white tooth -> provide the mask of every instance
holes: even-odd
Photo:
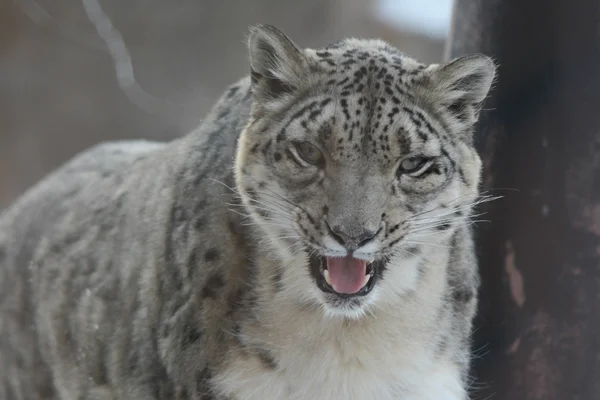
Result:
[[[329,277],[329,272],[326,268],[323,272],[324,277],[327,283],[331,286],[330,275]]]
[[[376,259],[373,259],[369,260],[368,264],[372,264],[375,260]]]
[[[368,275],[365,275],[364,281],[363,283],[363,287],[366,286],[369,281],[371,277],[371,276],[369,273]]]

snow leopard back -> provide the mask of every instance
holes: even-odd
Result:
[[[197,131],[171,143],[128,141],[100,144],[75,157],[28,191],[0,216],[0,393],[0,399],[51,399],[86,398],[95,399],[165,397],[177,391],[186,392],[188,384],[204,391],[198,376],[184,378],[179,374],[186,369],[185,355],[189,347],[203,348],[202,353],[214,359],[220,357],[219,350],[202,338],[205,324],[202,315],[192,315],[194,305],[203,300],[195,297],[194,286],[202,287],[202,298],[218,296],[228,277],[214,272],[224,263],[236,262],[241,255],[228,249],[243,246],[239,217],[222,204],[236,202],[234,194],[219,182],[232,182],[232,166],[237,137],[249,108],[249,80],[245,79],[230,87]],[[227,292],[235,296],[235,282]],[[186,361],[196,365],[202,357]],[[149,389],[141,389],[145,381]]]

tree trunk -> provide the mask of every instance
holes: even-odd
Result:
[[[600,399],[600,32],[600,3],[590,0],[457,0],[448,55],[454,57],[479,51],[495,58],[499,65],[498,82],[482,116],[476,138],[484,163],[484,189],[504,197],[483,207],[489,224],[477,224],[478,250],[483,282],[475,342],[478,355],[474,365],[476,399],[545,400]]]

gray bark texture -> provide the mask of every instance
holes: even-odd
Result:
[[[480,52],[493,56],[499,65],[497,85],[483,115],[477,134],[478,146],[485,162],[484,188],[504,198],[481,208],[490,224],[478,224],[478,250],[483,279],[479,317],[476,324],[476,342],[479,355],[474,370],[478,384],[475,399],[566,400],[600,399],[600,45],[600,7],[597,1],[583,0],[568,2],[553,0],[457,0],[448,57]]]

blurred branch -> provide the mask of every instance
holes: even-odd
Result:
[[[135,77],[134,70],[130,53],[120,32],[114,27],[109,17],[102,8],[98,0],[82,0],[85,11],[89,19],[94,25],[98,34],[105,43],[108,49],[114,65],[117,79],[119,86],[132,103],[148,113],[165,115],[170,118],[183,106],[174,104],[166,100],[160,99],[150,94],[143,89],[137,81]]]

